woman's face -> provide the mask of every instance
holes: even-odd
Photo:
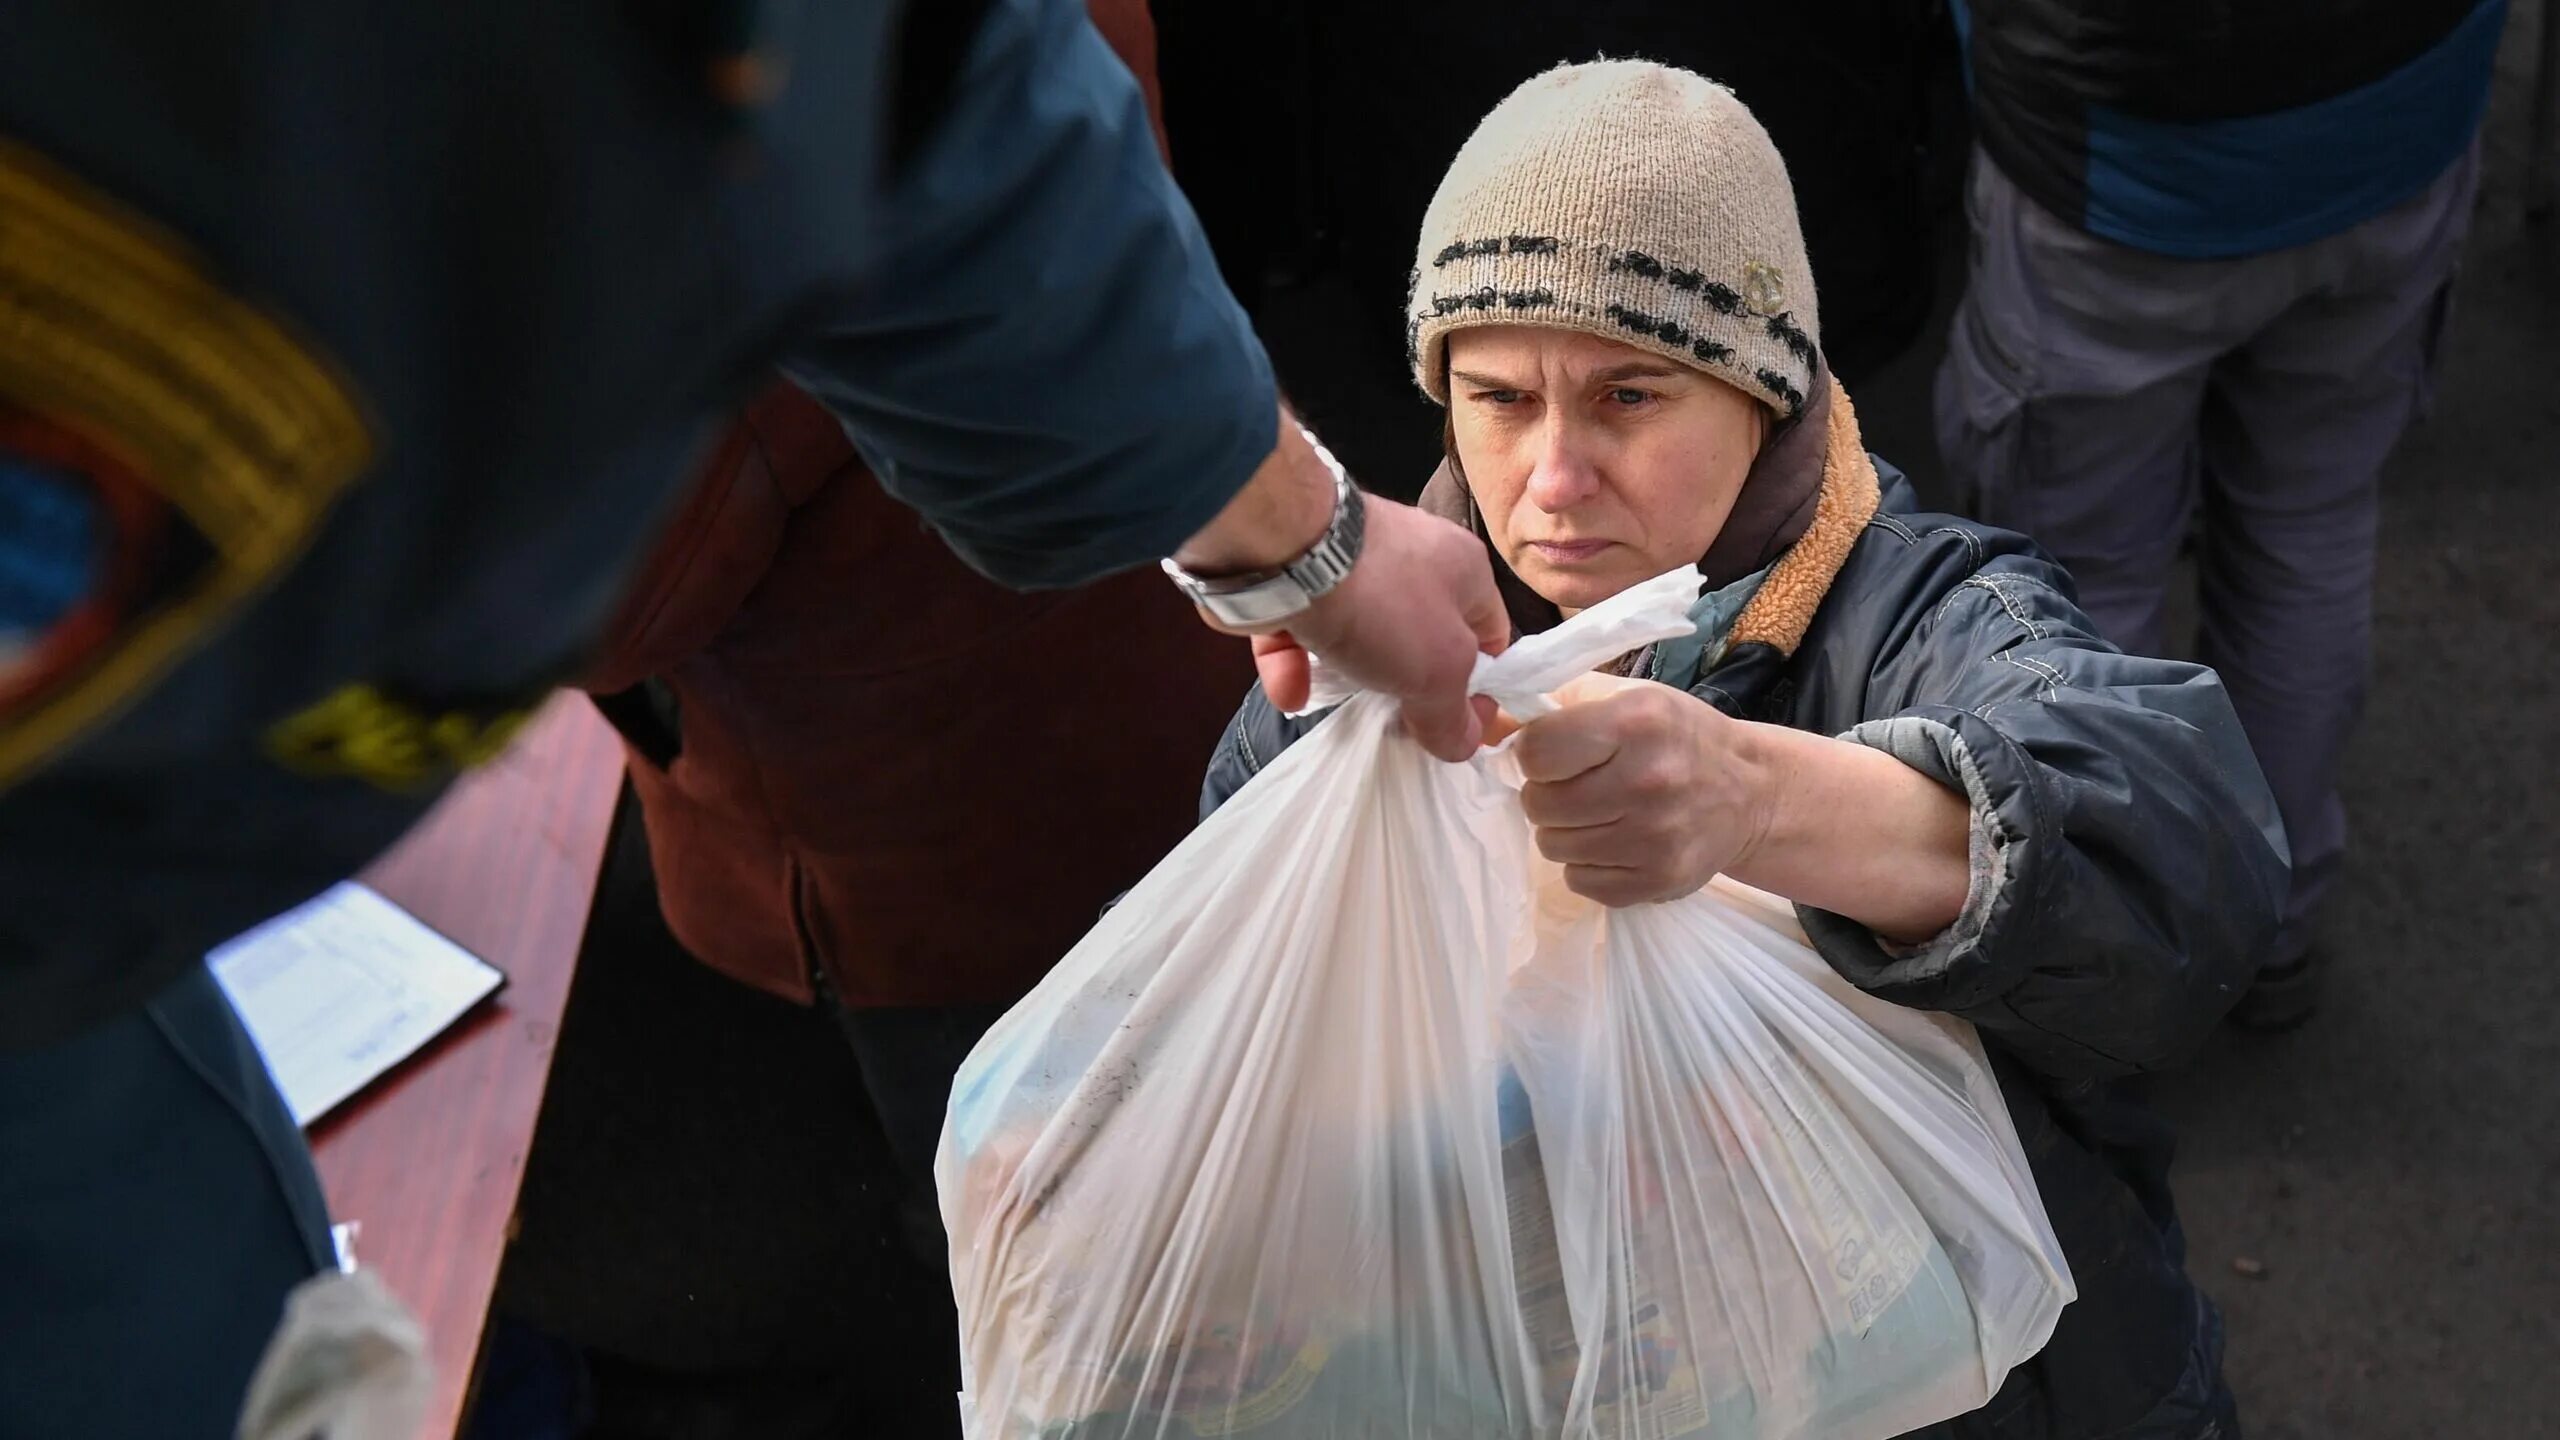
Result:
[[[1633,347],[1584,333],[1505,325],[1460,330],[1448,338],[1450,409],[1458,459],[1498,553],[1525,583],[1568,614],[1590,606],[1646,579],[1701,559],[1727,518],[1768,428],[1767,410],[1757,399],[1700,371]]]

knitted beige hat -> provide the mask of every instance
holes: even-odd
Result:
[[[1728,89],[1685,70],[1643,61],[1606,61],[1557,67],[1524,83],[1489,113],[1458,153],[1424,216],[1408,313],[1408,351],[1417,381],[1434,402],[1446,404],[1445,343],[1450,332],[1469,325],[1528,324],[1584,331],[1656,352],[1715,375],[1768,403],[1782,420],[1800,413],[1813,378],[1819,335],[1815,291],[1786,166],[1760,123]]]

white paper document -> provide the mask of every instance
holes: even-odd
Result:
[[[504,983],[502,974],[361,883],[346,882],[214,949],[208,960],[271,1069],[295,1120],[305,1127],[423,1046]]]

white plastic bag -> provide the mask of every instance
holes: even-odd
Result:
[[[1398,733],[1391,700],[1356,695],[1201,826],[984,1038],[959,1071],[937,1169],[961,1321],[964,1415],[970,1440],[1362,1440],[1881,1439],[1979,1406],[2047,1337],[2071,1287],[2000,1098],[1968,1026],[1863,997],[1812,954],[1785,905],[1724,881],[1674,903],[1610,912],[1570,894],[1533,845],[1505,753],[1447,766]],[[1522,717],[1552,709],[1546,692],[1636,646],[1684,633],[1700,580],[1688,569],[1647,583],[1479,665],[1475,688]]]

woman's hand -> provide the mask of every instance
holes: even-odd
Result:
[[[1746,726],[1682,691],[1653,682],[1591,674],[1557,693],[1566,709],[1522,727],[1514,751],[1526,782],[1520,795],[1542,853],[1563,866],[1570,889],[1608,906],[1626,906],[1687,896],[1720,874],[1742,869],[1771,826],[1770,790]]]
[[[1733,719],[1685,692],[1651,682],[1592,674],[1557,692],[1566,709],[1520,727],[1515,753],[1526,781],[1521,798],[1543,854],[1563,865],[1569,888],[1600,903],[1619,907],[1683,897],[1722,874],[1788,899],[1848,917],[1897,942],[1918,944],[1954,924],[1970,892],[1970,816],[1964,798],[1882,751],[1830,737]]]

